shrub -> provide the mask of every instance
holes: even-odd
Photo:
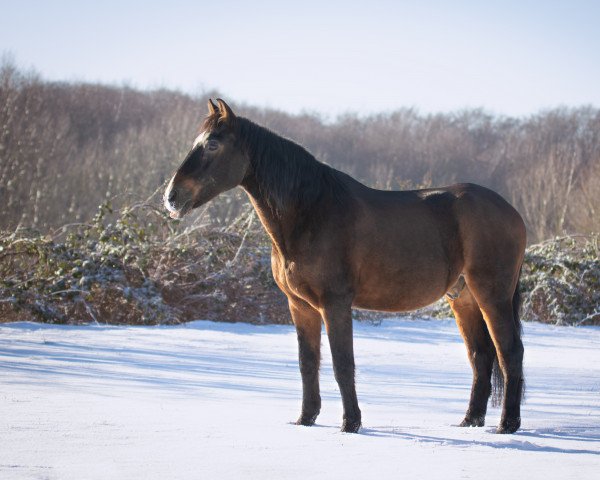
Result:
[[[274,283],[270,273],[269,246],[253,211],[247,211],[230,226],[223,228],[196,223],[181,229],[161,211],[148,204],[139,204],[114,213],[109,203],[104,203],[91,223],[66,226],[51,236],[23,230],[0,237],[0,317],[3,321],[30,320],[54,323],[167,324],[201,318],[218,320],[281,323],[289,322],[287,302]]]
[[[0,321],[32,320],[55,323],[169,324],[198,319],[260,323],[291,323],[286,300],[273,281],[270,265],[270,243],[253,211],[248,207],[228,226],[222,227],[203,220],[202,214],[191,223],[170,220],[162,210],[148,203],[140,203],[115,212],[107,201],[100,208],[90,223],[67,225],[50,234],[44,235],[28,230],[20,230],[0,236]],[[523,319],[558,324],[600,324],[600,291],[599,236],[560,237],[528,248],[522,272]],[[432,306],[408,315],[415,316],[449,317],[452,313],[443,298]],[[375,322],[391,314],[355,311],[355,318]]]
[[[576,325],[589,324],[600,324],[600,238],[597,234],[587,236],[571,236],[556,238],[532,246],[527,249],[522,275],[522,284],[524,293],[523,314],[525,319],[547,323]]]

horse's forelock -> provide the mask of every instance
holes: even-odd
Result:
[[[207,131],[211,131],[216,129],[219,125],[219,121],[220,115],[218,111],[216,113],[208,115],[204,120],[199,130],[199,134]]]

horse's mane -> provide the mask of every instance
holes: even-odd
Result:
[[[248,154],[257,184],[263,197],[274,212],[279,213],[290,207],[300,211],[309,209],[320,199],[326,196],[339,200],[346,189],[346,185],[342,180],[343,176],[340,172],[320,162],[302,146],[267,129],[243,117],[235,117],[234,125],[235,133],[241,144],[241,148]],[[216,128],[218,120],[216,115],[207,118],[204,127]]]

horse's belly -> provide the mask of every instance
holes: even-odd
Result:
[[[401,291],[393,292],[387,292],[383,295],[374,294],[366,295],[358,295],[353,302],[353,308],[369,310],[392,312],[402,312],[416,310],[430,305],[443,296],[445,292],[439,290],[435,292],[421,292],[417,295],[407,294]]]
[[[386,311],[407,311],[419,309],[431,304],[443,296],[447,291],[449,279],[449,272],[448,265],[443,262],[419,265],[420,262],[416,262],[408,268],[393,268],[388,265],[380,265],[362,272],[355,292],[354,307],[362,309]]]

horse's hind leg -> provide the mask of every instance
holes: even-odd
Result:
[[[490,335],[494,343],[500,368],[504,378],[504,389],[503,406],[501,420],[496,433],[512,433],[519,429],[521,423],[520,412],[520,406],[523,388],[523,346],[520,336],[520,326],[513,313],[513,304],[514,284],[511,293],[498,291],[498,286],[510,284],[510,282],[478,282],[472,277],[467,282],[481,310]]]
[[[308,426],[313,425],[320,411],[321,405],[321,400],[319,388],[319,376],[321,333],[321,316],[319,312],[300,300],[289,300],[289,306],[293,321],[296,327],[299,351],[299,362],[303,387],[303,396],[301,412],[296,424]]]
[[[351,303],[341,302],[330,302],[323,309],[323,316],[331,349],[335,377],[340,389],[344,410],[342,432],[355,433],[361,428],[361,413],[358,404],[355,386],[355,365],[353,348]]]
[[[495,352],[494,346],[486,327],[480,308],[468,288],[464,288],[457,297],[453,299],[449,297],[448,301],[454,313],[458,327],[465,344],[473,373],[473,380],[469,405],[465,417],[460,426],[464,427],[471,426],[479,427],[484,426],[488,401],[491,391],[491,378]]]

